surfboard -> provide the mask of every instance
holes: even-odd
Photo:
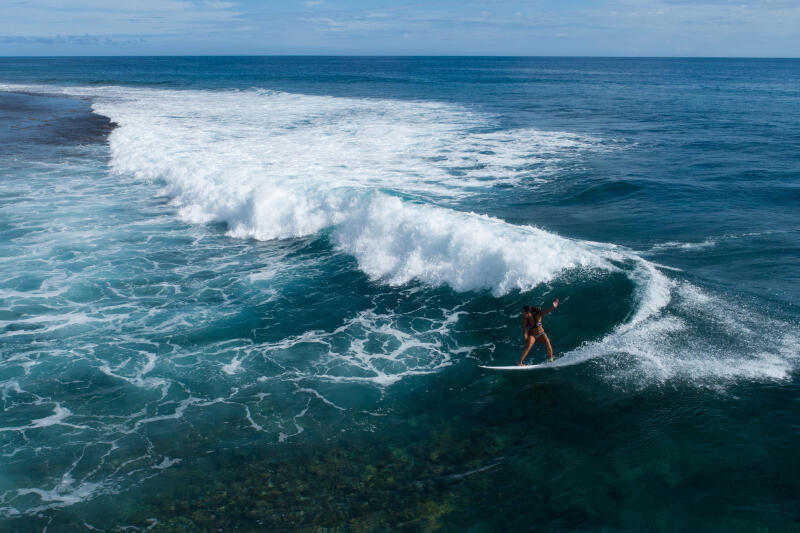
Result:
[[[534,370],[548,368],[553,368],[555,365],[552,363],[544,363],[540,364],[528,365],[517,366],[519,365],[507,366],[490,366],[478,365],[479,369],[480,368],[491,370],[508,371],[513,371]]]

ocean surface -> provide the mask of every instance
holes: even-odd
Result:
[[[509,58],[188,57],[184,58],[0,58],[0,529],[7,531],[501,531],[798,531],[800,520],[800,60]],[[521,349],[520,306],[549,304],[556,297],[562,304],[543,321],[558,358],[551,369],[501,374],[477,366],[515,364]],[[545,350],[537,344],[528,361],[543,363]]]

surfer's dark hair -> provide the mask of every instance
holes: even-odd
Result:
[[[532,312],[537,313],[541,313],[542,311],[542,309],[540,307],[536,306],[529,306],[529,308]]]
[[[530,306],[527,305],[522,307],[523,312],[530,312]]]

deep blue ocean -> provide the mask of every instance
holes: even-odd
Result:
[[[763,531],[800,531],[800,60],[538,58],[157,57],[151,58],[0,58],[0,529],[7,531]],[[557,357],[551,368],[526,372],[486,371],[477,365],[512,365],[521,352],[520,306],[546,306],[557,297],[562,305],[543,320]],[[544,363],[545,351],[537,344],[528,361]]]

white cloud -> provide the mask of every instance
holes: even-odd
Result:
[[[357,32],[386,30],[391,28],[392,24],[374,19],[370,20],[361,19],[339,20],[326,17],[317,17],[309,19],[303,19],[318,25],[317,31],[344,32]]]
[[[194,8],[193,2],[178,0],[127,0],[115,1],[91,0],[74,0],[67,2],[60,0],[28,0],[17,5],[33,10],[51,10],[79,12],[89,10],[103,10],[111,12],[164,12],[189,10]]]
[[[237,6],[237,4],[233,2],[224,1],[216,0],[205,0],[205,5],[210,8],[218,10],[229,9]]]
[[[97,35],[100,31],[104,35],[135,35],[146,36],[172,34],[177,35],[222,29],[238,21],[241,13],[231,10],[235,3],[216,0],[209,0],[202,3],[168,0],[145,0],[112,2],[97,0],[77,0],[67,3],[55,0],[32,0],[10,6],[4,10],[4,15],[0,20],[0,34],[7,37],[26,36],[52,38],[58,35]]]

